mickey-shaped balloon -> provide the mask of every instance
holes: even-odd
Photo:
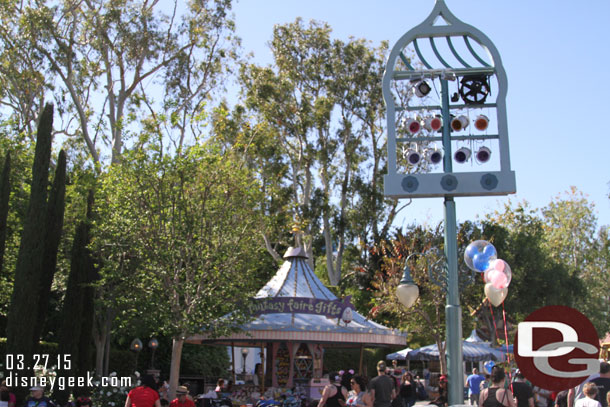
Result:
[[[483,273],[490,267],[490,262],[491,262],[497,259],[497,253],[495,247],[487,241],[483,240],[476,240],[468,245],[464,254],[464,261],[469,268],[475,271]]]

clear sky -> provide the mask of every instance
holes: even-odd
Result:
[[[516,172],[517,192],[511,199],[529,201],[533,207],[544,207],[555,196],[575,185],[595,205],[600,225],[610,225],[610,131],[605,128],[604,120],[610,117],[610,23],[610,0],[571,1],[565,0],[514,0],[510,1],[470,0],[446,0],[446,4],[457,18],[478,28],[493,41],[501,55],[509,83],[507,101],[511,167]],[[388,40],[391,48],[403,34],[426,18],[434,6],[434,0],[305,0],[241,0],[234,7],[238,35],[242,38],[243,51],[254,53],[254,62],[262,65],[271,64],[272,58],[268,45],[274,25],[292,22],[299,16],[308,21],[312,19],[328,23],[333,29],[333,37],[346,40],[351,36],[371,40],[376,46],[383,40]],[[472,220],[501,207],[506,197],[456,198],[458,221]],[[405,214],[404,223],[439,222],[443,216],[442,198],[416,199]]]

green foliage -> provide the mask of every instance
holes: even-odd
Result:
[[[230,365],[229,357],[225,347],[218,347],[189,344],[185,344],[183,349],[181,369],[181,374],[186,375],[201,375],[209,377],[218,377],[225,374]]]
[[[584,313],[593,323],[600,334],[610,329],[608,318],[610,307],[607,295],[610,285],[604,272],[608,267],[608,258],[602,247],[608,242],[603,228],[596,231],[597,220],[593,207],[574,187],[567,195],[556,197],[549,205],[539,210],[531,209],[526,202],[505,206],[504,211],[489,217],[484,225],[484,234],[490,238],[503,258],[511,265],[513,277],[506,303],[517,322],[536,309],[546,305],[565,305],[574,307]]]
[[[192,2],[184,6],[179,2],[157,2],[94,0],[81,3],[27,0],[22,2],[0,2],[0,40],[4,45],[0,54],[4,62],[0,66],[0,94],[3,104],[11,107],[10,115],[19,131],[30,134],[42,101],[53,100],[67,136],[66,146],[79,166],[98,167],[109,160],[117,162],[125,147],[132,143],[132,135],[140,130],[143,121],[148,120],[151,129],[175,143],[174,148],[180,149],[184,143],[203,136],[203,127],[199,124],[215,91],[221,88],[235,58],[238,40],[233,37],[234,24],[230,17],[231,0],[207,0]]]
[[[105,286],[108,282],[125,287],[131,294],[126,298],[119,299],[127,308],[136,307],[139,311],[133,317],[141,318],[141,305],[150,304],[150,312],[157,325],[169,335],[193,332],[217,317],[234,310],[236,302],[244,293],[253,291],[253,280],[247,277],[257,270],[257,263],[262,253],[255,236],[251,233],[259,224],[261,198],[256,181],[228,155],[221,156],[210,146],[193,146],[182,157],[162,155],[153,148],[136,150],[126,155],[121,165],[113,167],[103,182],[100,195],[100,215],[93,244],[101,258],[107,259],[102,266],[100,286]]]
[[[51,289],[57,266],[58,250],[61,240],[63,228],[65,205],[66,175],[66,154],[62,149],[58,156],[53,184],[49,194],[49,198],[47,204],[45,232],[44,239],[43,260],[40,275],[40,288],[36,297],[38,297],[38,306],[36,327],[34,331],[33,342],[36,344],[40,339],[44,324],[46,320],[50,303]]]
[[[360,356],[360,349],[352,349],[326,348],[324,354],[324,370],[328,372],[353,369],[358,374]],[[385,360],[386,353],[390,353],[387,349],[379,348],[371,349],[365,347],[363,354],[363,375],[368,376],[369,379],[377,375],[376,365],[378,361]]]
[[[36,342],[33,340],[38,312],[38,296],[31,293],[39,293],[45,242],[44,240],[47,222],[47,197],[48,175],[51,152],[53,117],[53,105],[47,105],[41,116],[37,136],[36,151],[32,171],[32,183],[30,197],[15,272],[15,278],[7,322],[7,352],[24,354],[26,360],[30,360]]]
[[[353,250],[353,241],[374,242],[387,235],[391,224],[398,211],[396,200],[385,200],[381,190],[381,176],[384,164],[384,111],[380,83],[384,67],[385,44],[375,48],[365,41],[352,39],[347,42],[331,39],[331,29],[327,24],[311,21],[308,25],[298,18],[294,23],[276,26],[270,44],[274,59],[274,67],[243,66],[241,72],[246,107],[254,116],[247,126],[275,143],[274,150],[266,150],[274,158],[265,161],[284,165],[283,170],[266,179],[277,193],[277,202],[285,208],[284,227],[285,232],[293,222],[303,234],[301,243],[312,258],[322,256],[331,285],[338,285],[342,277],[359,259],[359,250]],[[269,252],[278,257],[270,242],[285,245],[286,235],[281,233],[273,235],[271,230],[264,235]],[[264,170],[264,166],[251,159],[253,164]]]
[[[9,180],[11,186],[10,190],[9,209],[7,220],[6,241],[3,260],[3,267],[0,273],[0,314],[4,321],[7,314],[13,287],[14,273],[23,225],[28,203],[31,178],[31,171],[34,152],[34,144],[21,135],[8,135],[12,131],[10,122],[0,122],[0,150],[11,154],[11,169]],[[4,322],[0,331],[4,335]]]
[[[7,224],[9,208],[10,184],[10,152],[8,152],[5,157],[2,173],[0,175],[0,275],[2,275],[4,254],[6,245],[7,229]]]

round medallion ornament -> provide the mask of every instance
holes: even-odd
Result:
[[[452,191],[456,189],[458,185],[458,181],[456,177],[452,175],[446,175],[444,176],[443,176],[440,183],[442,188],[448,191]]]

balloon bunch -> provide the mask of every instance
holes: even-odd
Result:
[[[486,283],[484,291],[487,298],[494,306],[500,306],[508,294],[508,287],[512,278],[512,274],[510,266],[503,260],[497,258],[497,252],[494,246],[490,243],[484,240],[476,240],[468,245],[464,254],[464,260],[468,267],[473,270],[482,273]]]

